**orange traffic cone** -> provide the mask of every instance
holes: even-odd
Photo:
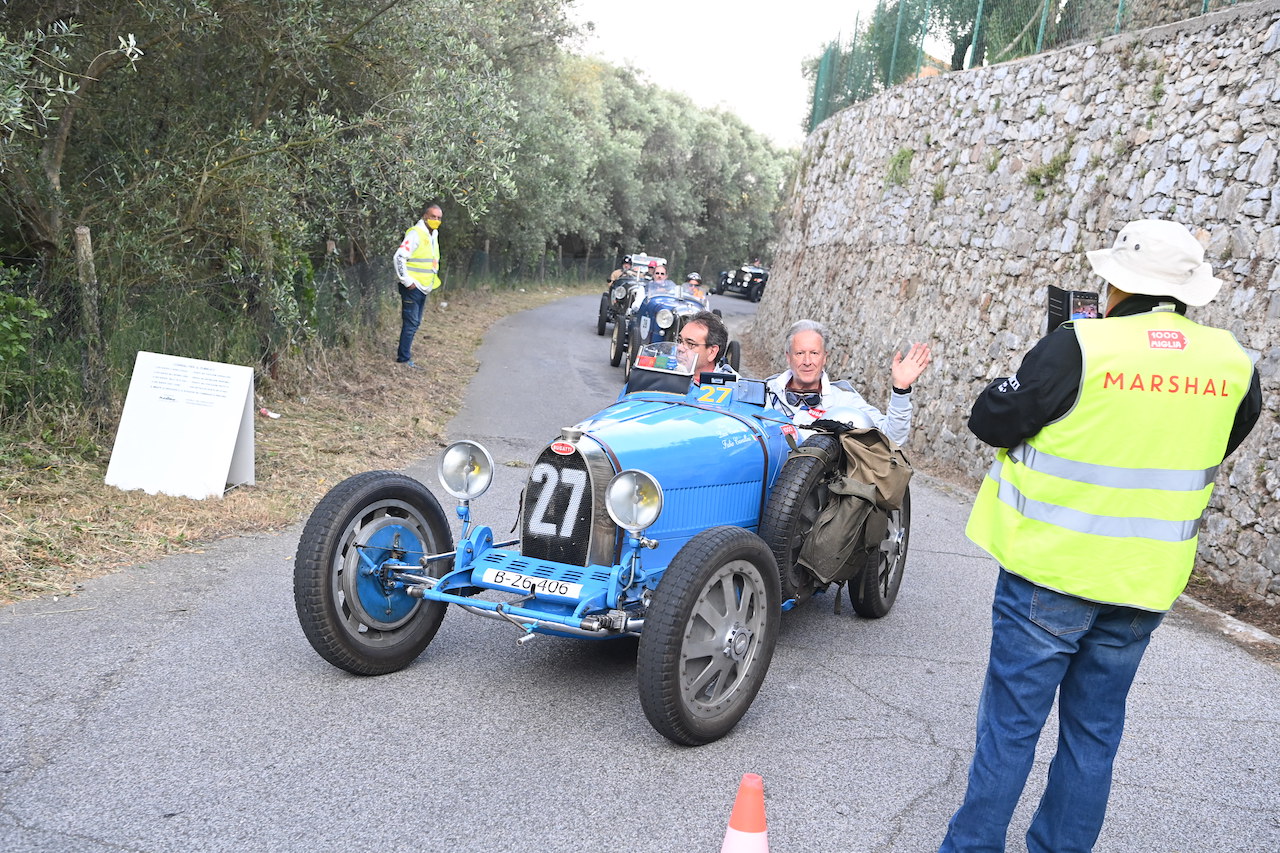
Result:
[[[742,777],[720,853],[767,853],[768,848],[762,776],[748,772]]]

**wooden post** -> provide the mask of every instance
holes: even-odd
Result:
[[[105,373],[99,287],[94,262],[90,229],[82,224],[74,229],[75,252],[78,277],[81,288],[80,309],[84,347],[82,365],[82,379],[86,404],[95,426],[102,427],[108,419],[109,400]]]

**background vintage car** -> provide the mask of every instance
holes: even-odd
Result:
[[[638,253],[629,256],[632,260],[631,270],[608,284],[600,299],[596,330],[599,336],[605,335],[609,324],[616,322],[617,318],[623,315],[629,300],[629,295],[634,288],[643,287],[644,283],[651,280],[648,275],[648,265],[652,262],[662,266],[666,266],[666,258]]]
[[[793,561],[829,496],[826,484],[840,466],[827,435],[811,438],[806,454],[791,453],[792,424],[785,413],[766,407],[764,382],[717,374],[690,388],[691,373],[674,372],[649,348],[622,400],[564,431],[534,459],[522,499],[518,539],[495,543],[492,529],[472,522],[472,504],[486,489],[493,473],[493,458],[475,442],[456,442],[441,455],[440,476],[445,490],[458,499],[462,528],[456,548],[447,515],[426,486],[397,472],[367,471],[336,486],[316,507],[302,533],[295,562],[295,604],[304,633],[317,653],[335,666],[363,676],[390,673],[411,663],[433,639],[448,606],[510,623],[521,643],[539,633],[588,638],[638,637],[637,678],[642,709],[655,729],[675,742],[696,746],[722,737],[746,713],[767,673],[783,610],[805,600],[818,583]],[[858,614],[875,617],[889,612],[901,581],[907,548],[908,502],[878,525],[868,524],[850,565],[849,598]]]
[[[735,270],[726,270],[721,272],[714,292],[720,294],[727,292],[744,295],[752,302],[759,302],[769,278],[769,272],[760,266],[747,264]]]
[[[632,289],[632,303],[626,311],[624,321],[616,323],[610,342],[610,365],[624,364],[624,379],[628,378],[640,348],[646,344],[675,340],[689,317],[701,311],[709,310],[709,300],[701,287],[696,291],[685,284],[676,282],[648,282],[642,291]],[[739,342],[731,340],[721,358],[737,371],[739,367],[741,347]]]

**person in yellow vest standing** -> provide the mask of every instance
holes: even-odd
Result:
[[[1051,331],[1027,353],[1015,375],[995,380],[978,396],[968,426],[979,439],[999,449],[976,498],[965,533],[1001,564],[994,595],[989,661],[978,705],[975,749],[964,800],[950,821],[940,851],[1004,851],[1008,826],[1034,761],[1037,741],[1057,694],[1060,729],[1044,792],[1025,838],[1029,853],[1074,853],[1092,850],[1103,823],[1129,690],[1151,634],[1187,583],[1196,555],[1198,534],[1219,466],[1245,439],[1261,413],[1261,382],[1249,356],[1230,333],[1186,318],[1187,307],[1208,304],[1220,289],[1197,238],[1181,223],[1140,219],[1123,227],[1112,248],[1087,252],[1089,263],[1110,286],[1104,318],[1070,321]]]
[[[442,209],[438,203],[432,202],[424,207],[419,221],[408,230],[394,256],[394,263],[402,306],[402,326],[395,362],[416,368],[411,356],[411,349],[414,337],[420,325],[427,294],[441,286],[438,232],[442,219]]]

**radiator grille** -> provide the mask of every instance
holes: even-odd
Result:
[[[549,446],[542,452],[530,473],[526,486],[521,516],[522,553],[530,558],[579,566],[587,566],[593,522],[594,498],[592,483],[585,461],[579,452],[564,456],[554,453]]]

